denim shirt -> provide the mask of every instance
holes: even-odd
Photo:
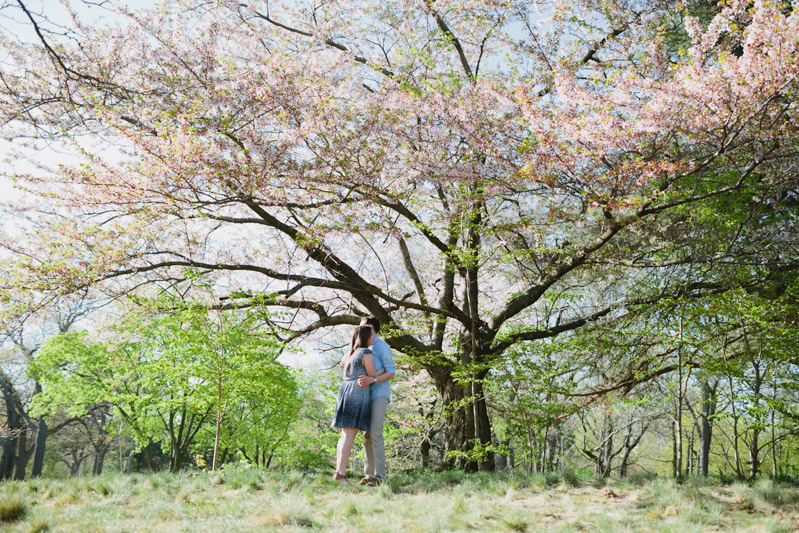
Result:
[[[387,343],[380,338],[376,336],[373,346],[370,347],[374,356],[374,361],[375,371],[378,372],[383,368],[388,373],[396,374],[396,369],[391,350]],[[373,400],[378,397],[383,396],[387,397],[390,402],[390,381],[385,381],[371,385],[371,399]]]

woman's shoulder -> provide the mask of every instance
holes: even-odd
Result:
[[[357,357],[361,357],[367,354],[371,354],[373,353],[369,348],[365,348],[361,347],[363,348],[358,348],[355,355]]]

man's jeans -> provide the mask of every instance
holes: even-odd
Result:
[[[388,397],[380,396],[372,400],[370,431],[366,432],[364,436],[365,462],[365,475],[369,477],[374,477],[381,481],[385,480],[385,448],[383,432],[383,427],[389,401]]]

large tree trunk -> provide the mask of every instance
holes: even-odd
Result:
[[[0,458],[0,480],[9,479],[13,476],[14,468],[17,463],[17,454],[18,440],[21,423],[20,417],[16,409],[13,393],[13,389],[9,379],[8,381],[4,375],[0,374],[0,389],[2,392],[6,408],[6,423],[8,435],[3,438],[2,455]]]
[[[438,390],[442,398],[446,414],[444,430],[445,438],[445,452],[469,452],[473,450],[475,441],[487,446],[491,444],[491,427],[484,395],[482,380],[485,376],[479,374],[474,385],[457,383],[447,371],[447,374],[431,372]],[[481,469],[494,470],[494,462],[493,453],[489,452],[480,462],[471,457],[458,457],[445,459],[445,467],[457,467],[469,472]],[[478,419],[479,436],[475,432],[475,413]],[[472,404],[473,393],[476,398],[476,405]]]
[[[31,477],[41,477],[44,462],[45,448],[48,432],[48,428],[43,416],[38,421],[32,468],[31,471]]]
[[[31,454],[27,447],[27,426],[23,423],[20,428],[19,436],[17,440],[17,445],[16,462],[14,472],[14,479],[19,480],[25,480],[27,465],[30,458]]]
[[[429,439],[425,436],[420,444],[420,452],[422,464],[422,468],[426,470],[430,467],[430,448],[431,448]]]
[[[2,446],[2,457],[0,457],[0,480],[10,479],[13,474],[13,469],[16,462],[16,450],[17,442],[16,435],[12,429],[7,437],[3,437]]]
[[[143,448],[144,456],[147,466],[151,472],[155,472],[156,470],[153,460],[152,456],[151,447],[153,444],[153,442],[150,438],[148,444]]]
[[[104,462],[105,457],[110,448],[110,444],[109,446],[101,446],[95,448],[95,453],[93,465],[92,470],[92,475],[101,475],[103,470]]]
[[[3,438],[2,455],[0,459],[0,480],[9,479],[13,477],[15,467],[17,463],[18,435],[18,428],[11,428],[9,423],[8,436]]]
[[[174,446],[170,451],[170,472],[175,473],[179,472],[183,466],[184,456],[183,450],[181,446]]]

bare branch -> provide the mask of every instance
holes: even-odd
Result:
[[[401,253],[406,270],[413,283],[420,302],[424,305],[428,305],[427,299],[424,291],[424,287],[417,271],[414,265],[406,242],[404,238],[400,236],[398,239]]]
[[[449,38],[458,55],[463,69],[468,79],[472,80],[474,79],[474,75],[465,54],[465,52],[459,40],[455,35],[439,13],[433,6],[432,0],[426,0],[426,4],[429,14],[433,17],[441,31]]]
[[[290,32],[310,38],[313,38],[313,34],[284,24],[274,19],[267,13],[265,14],[253,9],[247,4],[241,2],[240,6],[251,10],[253,14],[271,24],[275,26]],[[379,72],[385,76],[394,79],[395,73],[388,69],[375,65],[364,57],[354,55],[353,59],[357,62],[369,67]],[[327,37],[323,42],[328,46],[335,48],[344,52],[351,52],[347,47]]]

